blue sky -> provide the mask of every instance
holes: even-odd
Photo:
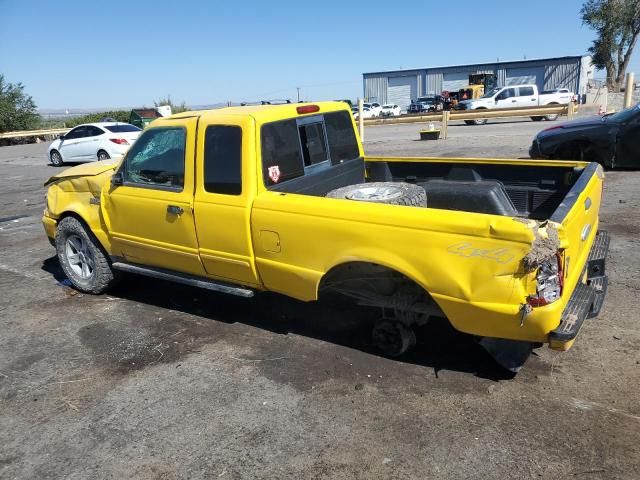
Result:
[[[301,86],[304,99],[354,98],[362,93],[362,72],[494,61],[585,54],[594,33],[580,24],[579,11],[583,0],[538,0],[531,2],[500,0],[483,2],[462,0],[452,2],[430,1],[261,1],[223,2],[219,1],[109,0],[105,2],[26,0],[0,0],[0,70],[10,82],[22,81],[40,108],[85,108],[152,105],[153,101],[170,94],[175,101],[197,104],[275,98],[296,98],[296,87]],[[630,70],[640,73],[640,55],[636,50]]]

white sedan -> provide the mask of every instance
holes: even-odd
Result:
[[[364,103],[363,106],[370,109],[372,113],[372,117],[378,117],[381,115],[382,107],[379,103]]]
[[[401,109],[398,105],[392,104],[386,104],[382,106],[381,115],[381,116],[385,117],[394,116],[400,116],[401,114]]]
[[[139,136],[141,129],[128,123],[108,122],[85,124],[77,126],[66,134],[62,135],[51,144],[48,150],[48,155],[52,165],[61,166],[66,162],[78,162],[114,159],[122,157]]]
[[[370,119],[375,117],[376,116],[373,111],[373,110],[368,107],[364,106],[363,107],[363,119]],[[352,113],[356,121],[359,117],[358,107],[354,107],[353,109],[352,107]]]

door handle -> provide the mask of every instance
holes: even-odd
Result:
[[[518,101],[516,100],[512,100],[512,103],[516,103]]]
[[[167,212],[170,214],[179,216],[183,214],[184,213],[184,209],[181,207],[172,205],[168,205],[170,206],[167,206]]]

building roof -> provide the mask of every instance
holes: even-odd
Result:
[[[473,63],[469,64],[425,67],[417,68],[401,69],[380,71],[368,72],[363,73],[363,75],[370,75],[390,73],[401,72],[421,71],[428,70],[434,70],[454,68],[477,67],[501,65],[506,64],[522,64],[548,61],[567,60],[577,60],[586,57],[590,57],[587,55],[576,55],[574,56],[548,57],[549,58],[537,58],[518,60],[505,60],[507,61],[498,60],[491,62]]]

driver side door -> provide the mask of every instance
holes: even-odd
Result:
[[[85,140],[88,133],[86,126],[78,126],[65,135],[59,146],[59,150],[65,161],[76,161],[81,160],[82,152],[82,145]]]
[[[615,167],[632,167],[636,168],[640,167],[640,111],[634,117],[621,127],[618,135],[616,149]]]
[[[511,108],[517,106],[516,93],[516,88],[506,88],[496,96],[496,108]]]
[[[101,202],[106,225],[111,235],[111,254],[129,263],[152,266],[195,275],[204,275],[205,271],[200,260],[193,213],[194,185],[194,163],[197,117],[165,121],[144,131],[129,151],[113,178],[111,188],[103,190]]]

